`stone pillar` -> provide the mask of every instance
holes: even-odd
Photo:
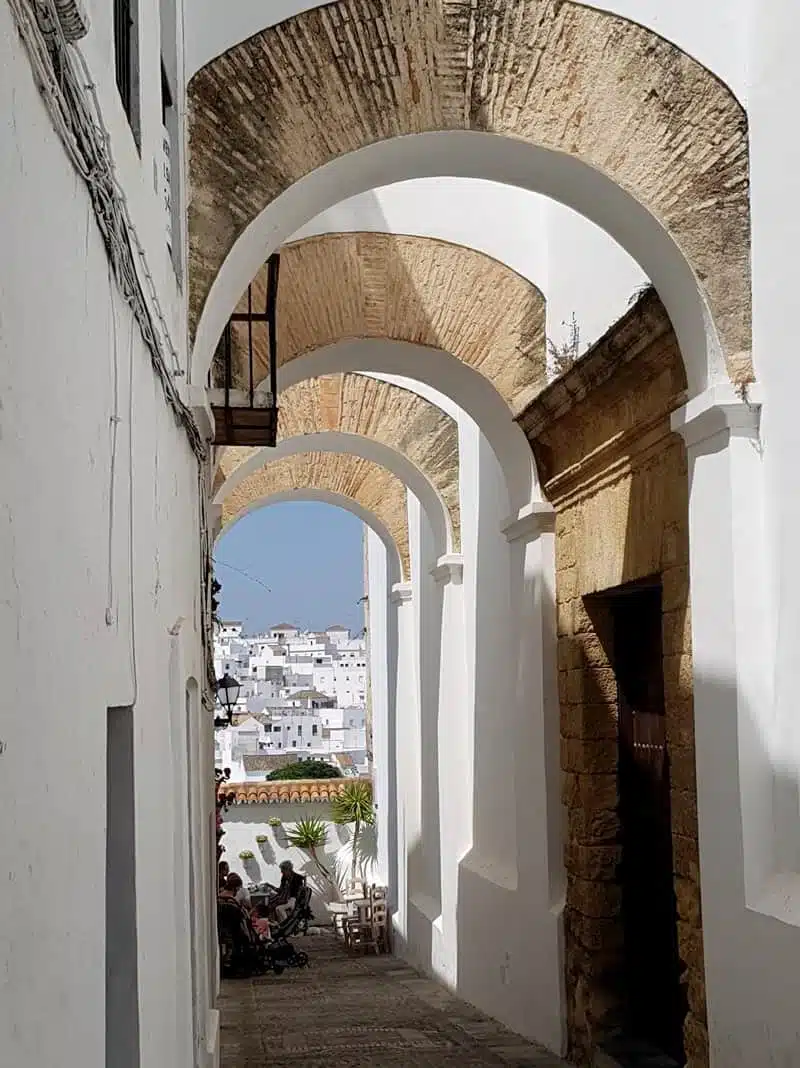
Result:
[[[670,595],[684,598],[690,581],[697,806],[703,937],[683,910],[680,928],[681,954],[690,969],[705,962],[709,1027],[693,1010],[686,1023],[686,1053],[689,1066],[707,1064],[709,1040],[712,1065],[733,1063],[725,1022],[737,1017],[730,978],[735,973],[743,983],[744,961],[738,941],[748,902],[757,898],[771,871],[775,845],[772,771],[769,758],[770,723],[760,720],[769,706],[766,678],[769,668],[770,646],[759,438],[759,404],[742,399],[731,386],[716,386],[673,414],[671,426],[685,438],[689,469],[689,568],[664,579],[665,613]],[[665,689],[691,670],[692,660],[679,656],[665,659]],[[676,865],[697,876],[697,859],[676,855]]]
[[[431,525],[418,500],[409,492],[408,513],[412,568],[416,702],[419,718],[419,818],[421,839],[409,856],[409,886],[411,903],[422,916],[419,940],[431,941],[430,926],[439,918],[441,910],[440,863],[439,778],[440,771],[438,727],[440,676],[440,649],[442,618],[442,596],[431,574],[436,562],[436,545]],[[427,966],[432,965],[432,946],[426,949]]]
[[[390,614],[395,614],[389,598],[388,555],[384,544],[371,528],[366,527],[367,576],[366,582],[369,604],[368,655],[370,695],[372,707],[373,745],[373,787],[377,816],[378,842],[377,872],[379,880],[388,886],[392,906],[396,889],[396,793],[394,785],[394,695],[391,699],[392,714],[390,719],[390,680],[394,680],[394,670],[390,671],[389,650]]]
[[[410,583],[395,583],[391,592],[396,637],[395,740],[397,833],[397,910],[394,917],[396,948],[400,954],[416,962],[415,946],[410,941],[409,915],[411,895],[414,889],[409,880],[409,856],[421,843],[420,769],[419,756],[420,743],[414,648],[414,623],[412,589]]]
[[[526,929],[513,969],[518,1018],[526,1030],[557,1051],[564,1049],[564,965],[562,920],[564,900],[563,818],[561,800],[560,743],[555,592],[555,512],[550,505],[543,502],[534,504],[503,528],[511,550],[512,604],[516,649],[515,730],[513,740],[518,838],[519,901],[525,903]]]
[[[466,697],[467,666],[464,610],[463,559],[460,554],[449,554],[441,557],[431,574],[438,587],[441,624],[439,639],[440,659],[438,706],[438,750],[442,758],[439,762],[438,774],[441,892],[440,916],[434,922],[432,952],[432,972],[451,988],[457,984],[458,922],[458,865],[469,850],[472,842],[470,811],[473,797],[471,730]]]

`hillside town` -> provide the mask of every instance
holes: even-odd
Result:
[[[215,763],[218,769],[229,769],[232,782],[258,782],[284,765],[305,759],[324,760],[339,769],[344,776],[353,777],[368,773],[367,715],[368,685],[366,638],[352,637],[349,628],[337,624],[317,633],[287,623],[277,624],[263,633],[247,636],[240,621],[223,621],[217,627],[214,644],[214,666],[217,679],[230,678],[239,685],[229,714],[219,718],[215,736]]]

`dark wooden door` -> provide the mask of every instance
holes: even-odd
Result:
[[[619,719],[619,786],[622,856],[620,870],[625,953],[624,976],[627,1028],[631,1036],[651,1043],[683,1064],[682,1026],[687,1007],[680,981],[681,966],[678,952],[676,903],[674,890],[670,808],[670,781],[664,710],[660,587],[648,587],[620,595],[613,603],[614,658],[618,689]]]

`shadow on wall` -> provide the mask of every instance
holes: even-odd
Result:
[[[224,856],[233,871],[239,873],[247,883],[268,882],[276,886],[280,881],[280,864],[285,860],[291,860],[296,871],[306,876],[316,898],[326,904],[339,900],[343,888],[350,878],[353,857],[351,828],[332,824],[330,806],[324,803],[284,804],[257,804],[230,806],[223,821],[225,852]],[[328,831],[326,845],[316,851],[317,860],[307,851],[290,845],[288,835],[299,820],[318,819],[325,823]],[[377,840],[377,827],[366,827],[361,830],[357,847],[356,866],[358,876],[368,882],[376,882]],[[252,857],[240,857],[241,853],[253,853]]]

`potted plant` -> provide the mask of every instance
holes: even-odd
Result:
[[[260,846],[268,841],[268,836],[262,834],[256,836],[256,841]]]
[[[282,822],[280,818],[274,816],[269,818],[268,822],[269,826],[273,828],[277,828],[281,826]]]
[[[325,847],[327,840],[327,828],[322,820],[317,818],[301,819],[295,826],[293,830],[287,833],[287,838],[290,845],[308,852],[316,865],[325,878],[329,881],[331,880],[330,872],[320,860],[316,851]]]
[[[343,785],[339,793],[333,800],[331,805],[333,822],[339,825],[353,825],[351,845],[352,857],[351,882],[356,883],[359,836],[363,825],[372,826],[375,822],[375,813],[370,784],[363,781],[351,781]]]
[[[244,861],[250,860],[254,859],[254,853],[249,850],[244,850],[239,853],[239,858]]]

